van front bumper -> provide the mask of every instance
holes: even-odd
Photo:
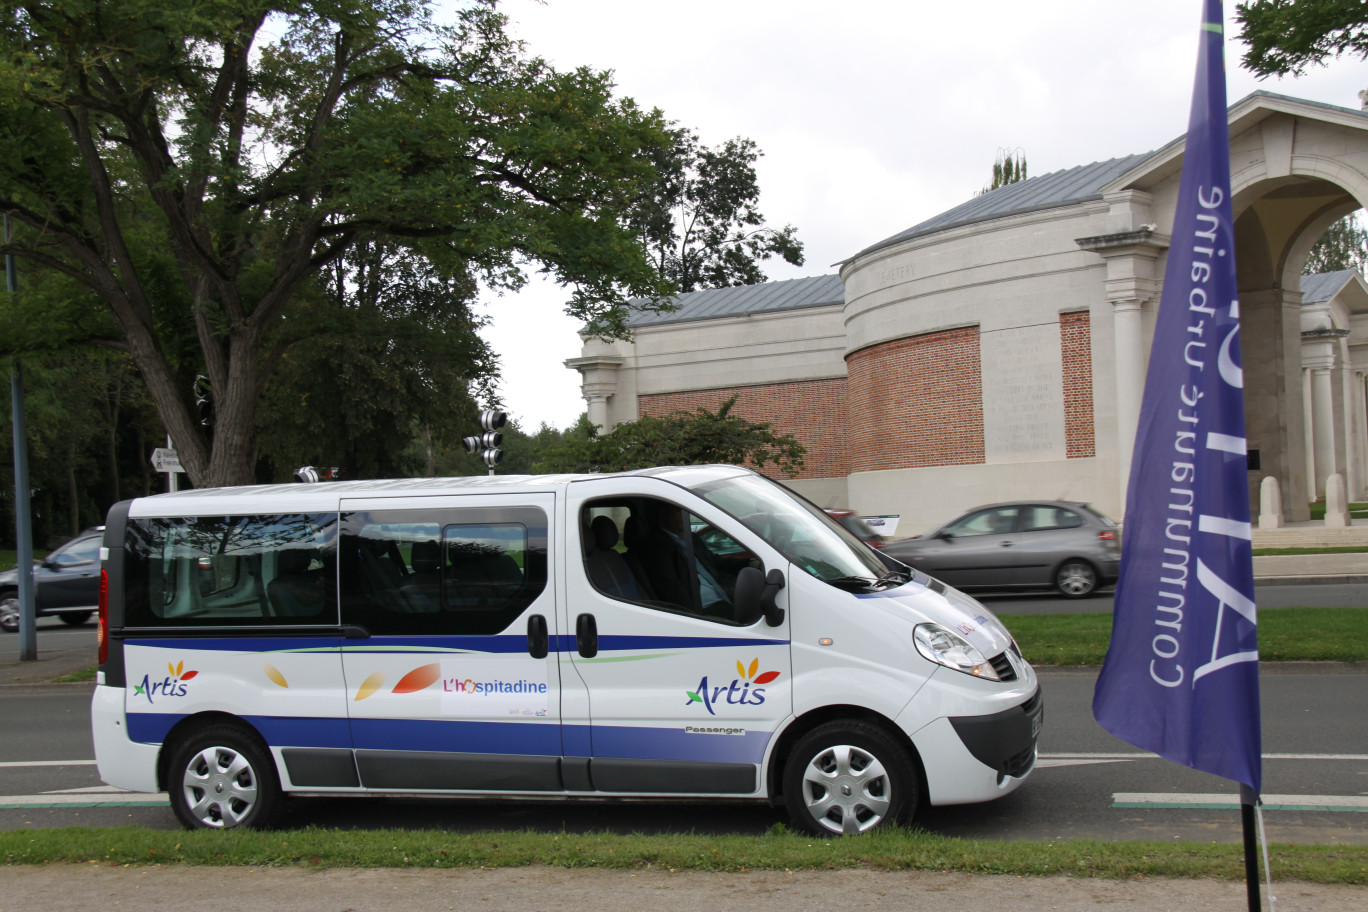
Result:
[[[1038,687],[1024,702],[1005,710],[988,714],[939,717],[911,735],[921,759],[927,782],[927,801],[933,805],[949,805],[980,802],[998,798],[1015,790],[1034,768],[1037,754],[1037,740],[1043,718],[1043,703]]]
[[[1043,720],[1043,698],[1038,688],[1026,702],[1010,709],[983,716],[951,717],[949,721],[954,730],[973,757],[986,766],[996,771],[999,777],[1023,778],[1035,764],[1036,744]]]

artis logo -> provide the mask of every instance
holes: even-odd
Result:
[[[152,680],[149,675],[145,674],[140,684],[134,686],[134,696],[144,696],[151,705],[157,697],[179,697],[187,695],[188,689],[185,683],[195,677],[199,673],[194,670],[185,671],[183,661],[173,666],[168,662],[168,675],[160,680]]]
[[[738,676],[727,684],[711,685],[707,676],[703,676],[695,691],[685,691],[688,698],[686,705],[702,703],[710,715],[716,715],[714,707],[719,704],[759,706],[765,702],[765,689],[757,685],[768,684],[779,677],[780,671],[770,671],[758,674],[758,658],[753,660],[748,668],[738,661],[737,666]]]

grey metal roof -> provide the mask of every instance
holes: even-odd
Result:
[[[833,275],[786,280],[746,286],[735,286],[691,292],[677,296],[678,309],[668,313],[636,311],[629,320],[629,324],[638,327],[742,315],[749,315],[844,303],[844,289],[840,275]]]
[[[1302,305],[1321,303],[1332,299],[1356,274],[1356,269],[1348,269],[1326,273],[1302,276],[1300,281],[1302,293]]]
[[[992,190],[862,250],[850,260],[899,242],[955,227],[1005,216],[1058,207],[1100,197],[1100,192],[1107,184],[1152,156],[1152,151],[1080,166],[1035,177]]]

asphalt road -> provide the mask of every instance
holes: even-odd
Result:
[[[1241,838],[1238,809],[1206,807],[1215,795],[1234,800],[1234,784],[1141,753],[1098,728],[1090,715],[1093,673],[1050,672],[1042,676],[1047,716],[1040,743],[1041,760],[1033,776],[1017,792],[989,804],[927,809],[919,821],[930,830],[947,835],[995,839],[1172,839],[1235,842]],[[1361,707],[1368,705],[1368,673],[1344,665],[1320,670],[1266,665],[1262,677],[1265,765],[1266,827],[1274,842],[1368,845],[1368,798],[1368,726],[1363,726]],[[5,694],[5,738],[0,739],[0,829],[136,823],[161,830],[175,828],[174,818],[164,803],[149,808],[93,804],[114,799],[99,783],[89,737],[88,685],[9,688]],[[314,799],[292,800],[284,824],[353,828],[413,827],[467,831],[502,828],[566,831],[762,833],[784,818],[780,811],[758,804],[526,801],[478,799]],[[1131,806],[1141,800],[1178,806]]]

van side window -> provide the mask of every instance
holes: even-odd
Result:
[[[491,635],[505,630],[541,593],[547,585],[547,518],[540,509],[520,507],[505,509],[458,509],[355,512],[343,515],[340,564],[343,623],[362,627],[374,635]]]
[[[336,625],[338,621],[334,566],[336,516],[331,514],[276,514],[266,515],[130,519],[127,529],[125,627]]]
[[[733,624],[733,598],[737,574],[755,560],[753,555],[726,533],[679,506],[651,498],[617,498],[587,503],[580,516],[585,572],[591,584],[605,595],[646,606],[690,614]]]

